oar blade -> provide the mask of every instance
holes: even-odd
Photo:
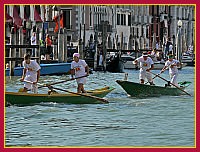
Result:
[[[185,87],[185,88],[189,86],[192,82],[188,81],[183,81],[185,82],[181,82],[177,83],[181,86],[179,87]]]

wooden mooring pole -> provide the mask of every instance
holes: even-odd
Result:
[[[16,43],[16,33],[14,27],[12,27],[11,30],[10,39],[10,43],[11,45],[15,45]],[[9,61],[10,69],[9,74],[10,76],[14,76],[14,73],[15,61]],[[12,58],[16,57],[16,48],[10,48],[9,57]]]
[[[58,36],[58,60],[59,62],[63,62],[64,61],[63,52],[63,41],[64,39],[63,30],[59,29]]]

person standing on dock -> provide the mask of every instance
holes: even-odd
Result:
[[[170,82],[177,86],[178,86],[177,80],[178,74],[178,68],[176,67],[180,66],[180,62],[178,60],[172,59],[175,57],[171,54],[169,54],[168,57],[168,59],[165,63],[165,65],[161,71],[162,74],[168,66],[169,68],[169,73],[171,81]]]
[[[71,75],[73,79],[74,77],[73,78],[74,74],[76,78],[79,77],[86,76],[84,75],[89,75],[89,68],[86,62],[85,61],[85,60],[80,59],[80,54],[78,53],[74,53],[73,56],[73,60],[75,61],[72,61],[71,66]],[[84,77],[82,78],[76,79],[78,85],[77,90],[78,93],[86,93],[86,91],[84,89],[84,84],[86,84],[86,77]]]
[[[40,71],[41,67],[39,65],[35,60],[31,60],[29,54],[25,54],[24,57],[23,66],[24,68],[22,78],[21,77],[20,81],[25,82],[23,91],[21,92],[27,92],[28,89],[30,89],[35,93],[37,93],[37,83],[39,79],[40,75]]]
[[[144,81],[146,77],[147,79],[150,84],[150,85],[154,85],[151,73],[147,72],[153,69],[154,68],[154,64],[153,60],[149,57],[148,58],[148,54],[147,52],[143,52],[142,56],[133,61],[133,64],[138,64],[139,61],[140,65],[140,72],[139,77],[141,85],[142,84],[144,84]]]
[[[50,60],[50,55],[52,52],[51,48],[52,42],[48,33],[46,36],[45,42],[46,44],[45,57],[46,60]]]

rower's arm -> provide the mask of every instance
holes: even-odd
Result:
[[[73,79],[75,74],[75,69],[71,69],[70,71],[71,75],[72,80]]]
[[[40,70],[38,70],[37,73],[37,81],[35,82],[38,82],[40,77]]]
[[[167,67],[168,66],[164,66],[162,70],[161,69],[160,73],[163,73]]]
[[[134,60],[133,63],[134,64],[138,64],[138,60]]]
[[[89,68],[88,64],[85,68],[87,73],[88,76],[89,74]]]
[[[23,70],[23,74],[21,79],[24,80],[27,70],[25,67]]]
[[[22,82],[23,82],[26,74],[27,69],[25,68],[24,67],[22,76],[20,80]]]
[[[151,68],[148,70],[153,70],[154,68],[154,64],[151,64]]]
[[[153,69],[154,69],[154,64],[152,64],[150,65],[152,66],[145,71],[149,71]]]

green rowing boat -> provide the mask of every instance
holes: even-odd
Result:
[[[152,85],[141,84],[133,82],[120,80],[115,81],[126,91],[126,93],[133,97],[137,97],[158,96],[164,95],[177,96],[183,94],[184,94],[184,92],[177,88],[173,87],[168,87],[170,86],[165,87]],[[182,87],[179,88],[183,89],[188,86],[191,82],[182,82]]]
[[[5,92],[5,98],[6,104],[17,105],[27,105],[40,103],[51,102],[59,103],[76,104],[97,104],[102,103],[101,101],[94,98],[89,97],[81,95],[75,94],[66,93],[64,94],[55,93],[47,94],[35,94],[31,93],[13,92]],[[104,87],[104,88],[87,91],[87,94],[84,94],[90,96],[103,97],[105,96],[115,88],[112,87]]]

